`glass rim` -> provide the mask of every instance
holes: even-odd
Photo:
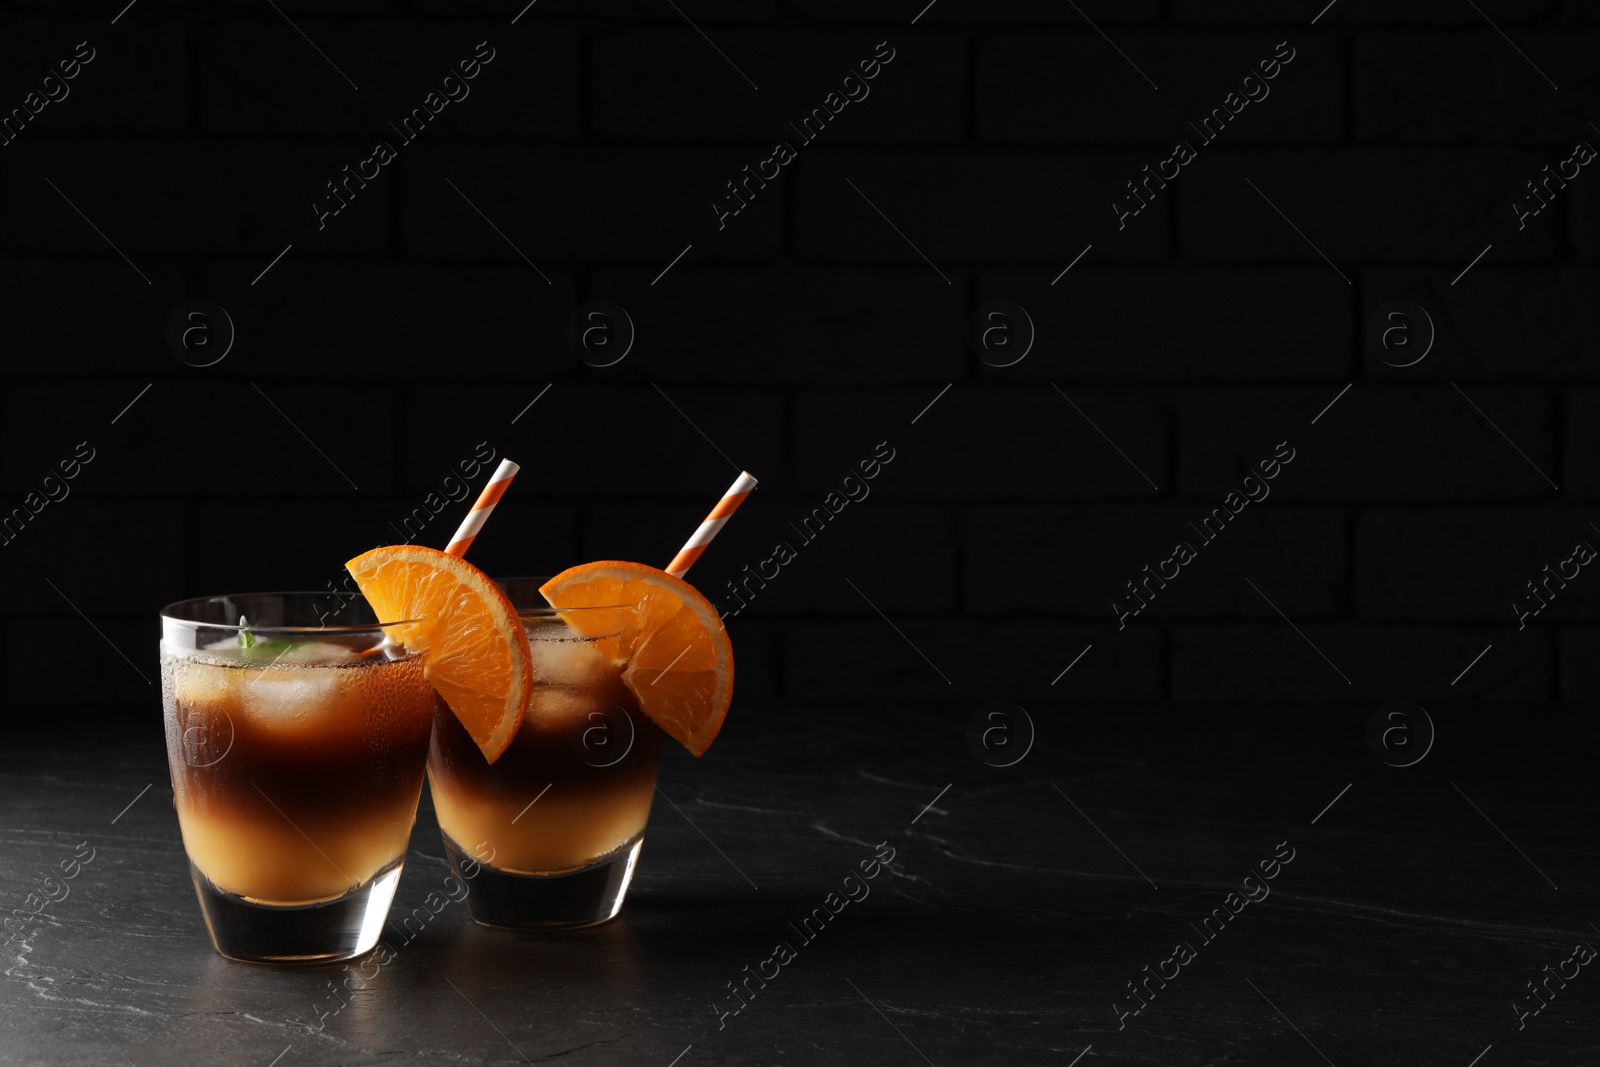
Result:
[[[639,607],[638,603],[630,604],[604,605],[586,605],[566,608],[544,607],[517,608],[518,616],[551,617],[574,613],[608,611],[622,611],[637,612]]]
[[[423,617],[380,622],[325,625],[242,625],[238,623],[212,622],[193,618],[184,613],[184,608],[226,600],[241,600],[266,597],[343,598],[341,594],[314,590],[290,590],[211,595],[187,598],[169,603],[160,610],[160,618],[182,625],[237,632],[247,630],[253,634],[324,634],[335,633],[354,634],[380,632],[395,626],[407,625],[422,621]]]
[[[600,605],[586,605],[563,608],[558,608],[547,605],[531,607],[516,607],[519,615],[533,615],[538,617],[555,616],[566,613],[592,611],[613,611],[620,610],[637,611],[641,603],[636,601],[631,603]],[[511,575],[490,578],[504,593],[509,583],[537,583],[541,585],[550,580],[550,576],[535,576]]]

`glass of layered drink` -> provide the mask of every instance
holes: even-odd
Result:
[[[428,762],[430,787],[449,860],[456,873],[474,872],[473,891],[465,900],[469,916],[483,925],[514,928],[580,927],[608,921],[620,911],[639,856],[656,786],[664,733],[645,715],[624,679],[617,637],[635,623],[637,612],[632,604],[553,609],[539,593],[540,579],[501,579],[500,583],[519,613],[528,642],[534,680],[525,715],[508,747],[492,764],[441,697]]]
[[[174,603],[162,611],[161,667],[167,748],[177,814],[200,906],[216,950],[225,957],[250,962],[294,964],[330,962],[356,957],[376,946],[399,879],[421,789],[436,696],[424,673],[424,657],[386,638],[386,631],[411,620],[378,620],[364,599],[343,600],[331,619],[327,597],[311,593],[276,593],[201,598]]]

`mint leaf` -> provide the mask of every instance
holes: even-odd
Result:
[[[241,645],[241,661],[246,664],[268,666],[281,661],[293,662],[289,654],[294,648],[309,642],[288,638],[272,638],[263,640],[252,636],[251,645]]]
[[[248,628],[247,616],[241,615],[238,624],[241,628],[239,634],[239,648],[246,649],[254,648],[257,644],[257,640],[254,634]]]

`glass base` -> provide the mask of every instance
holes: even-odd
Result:
[[[346,961],[367,953],[377,945],[401,874],[402,860],[398,860],[340,898],[308,905],[276,906],[257,903],[219,889],[191,862],[190,869],[203,915],[216,951],[226,958],[242,962],[302,966]]]
[[[512,929],[566,929],[596,925],[614,918],[621,910],[644,841],[642,831],[627,843],[581,870],[548,874],[520,874],[499,870],[474,859],[447,835],[441,834],[452,872],[471,888],[464,901],[470,918],[481,925]]]

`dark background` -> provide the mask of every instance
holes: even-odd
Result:
[[[1594,258],[1599,180],[1586,169],[1520,232],[1510,200],[1593,129],[1600,4],[1339,1],[1313,25],[1320,3],[937,3],[913,24],[917,3],[560,3],[516,3],[242,2],[203,5],[141,0],[121,15],[98,2],[6,5],[0,104],[11,108],[83,39],[98,55],[0,154],[0,283],[6,306],[3,461],[8,508],[84,440],[97,457],[5,547],[5,696],[12,729],[52,724],[51,707],[99,705],[109,723],[154,706],[156,611],[180,596],[325,585],[349,556],[377,544],[484,440],[524,469],[472,556],[491,572],[546,573],[595,557],[665,563],[741,466],[762,484],[692,576],[727,607],[724,583],[787,538],[800,553],[732,624],[739,657],[738,699],[1093,700],[1157,709],[1290,703],[1367,709],[1384,700],[1578,702],[1596,695],[1596,579],[1585,571],[1522,633],[1509,604],[1519,587],[1595,532]],[[1285,439],[1298,457],[1125,631],[1110,600]],[[1296,59],[1121,232],[1107,202],[1285,39]],[[854,102],[721,232],[708,203],[883,40],[897,54]],[[580,364],[564,340],[573,307],[596,296],[623,304],[639,330],[632,354],[610,369]],[[1439,335],[1420,365],[1385,367],[1362,340],[1370,309],[1400,297],[1425,306]],[[966,316],[993,296],[1022,303],[1038,330],[1027,359],[996,370],[967,350]],[[187,367],[165,344],[167,317],[191,298],[226,307],[238,337],[221,364]],[[415,142],[403,146],[384,123],[400,118],[483,39],[497,55]],[[808,546],[786,529],[883,440],[897,458]],[[319,232],[309,202],[382,137],[399,156]],[[452,503],[418,537],[442,547],[465,505]]]
[[[0,894],[14,906],[85,837],[104,854],[28,946],[3,957],[0,1061],[312,1063],[575,1054],[568,1063],[723,1063],[1180,1063],[1594,1064],[1600,1044],[1592,976],[1520,1029],[1506,1010],[1597,921],[1593,701],[1600,688],[1600,575],[1587,566],[1521,631],[1511,602],[1580,541],[1600,546],[1597,163],[1519,230],[1512,200],[1581,140],[1599,146],[1600,3],[1491,0],[1087,0],[488,2],[42,0],[0,6],[0,117],[85,39],[97,56],[0,154],[4,511],[87,442],[95,457],[0,549]],[[730,624],[739,659],[734,710],[708,756],[668,751],[645,861],[621,920],[568,938],[507,938],[452,913],[326,1032],[304,1021],[329,975],[235,967],[214,956],[188,896],[157,718],[157,611],[180,597],[336,583],[344,560],[385,542],[483,443],[524,468],[471,554],[490,573],[546,573],[601,557],[665,564],[741,467],[762,483],[690,576],[727,608],[726,583],[788,540],[799,552]],[[714,1014],[725,983],[874,842],[902,847],[893,881],[725,1032]],[[1284,839],[1304,852],[1273,898],[1148,1013],[1120,1028],[1124,985]],[[1108,205],[1282,41],[1296,58],[1124,229]],[[599,297],[627,308],[639,338],[616,366],[586,366],[565,340],[575,307]],[[1026,307],[1038,336],[1022,362],[997,369],[967,348],[968,316],[995,297]],[[238,337],[220,364],[191,367],[166,342],[173,310],[199,298],[226,308]],[[1389,367],[1364,339],[1373,310],[1396,299],[1421,305],[1438,333],[1421,363]],[[1373,712],[1394,699],[1425,707],[1438,733],[1423,760],[1400,770],[1368,746]],[[966,731],[989,700],[1025,707],[1038,734],[1025,759],[998,769]],[[412,144],[388,130],[483,40],[496,57]],[[811,144],[788,130],[882,41],[896,56]],[[1282,441],[1296,456],[1209,546],[1189,531]],[[896,457],[810,544],[789,530],[883,441]],[[799,155],[720,231],[709,201],[783,138]],[[320,231],[310,202],[382,138],[399,156]],[[1121,630],[1111,601],[1184,538],[1199,555]],[[412,907],[445,870],[425,798],[399,906]],[[451,503],[416,538],[442,548],[467,505]]]

